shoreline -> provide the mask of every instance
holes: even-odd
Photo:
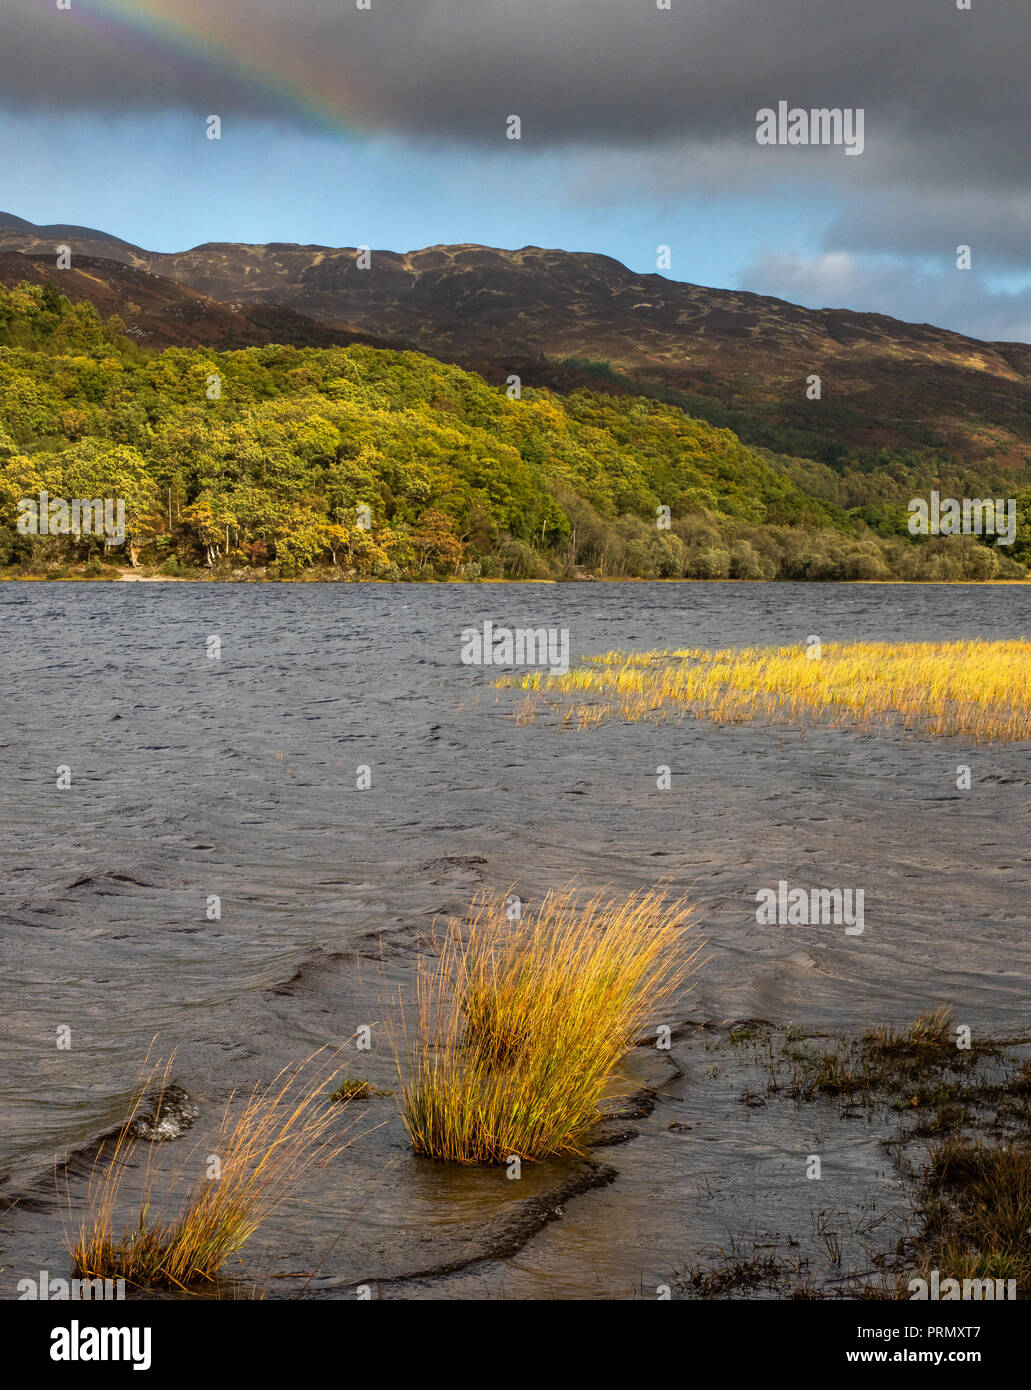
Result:
[[[577,585],[587,583],[645,585],[728,585],[761,587],[787,584],[818,587],[948,587],[952,588],[1031,587],[1031,573],[1021,579],[953,580],[794,580],[666,578],[650,579],[628,576],[588,576],[565,579],[424,579],[324,578],[317,574],[288,577],[253,576],[244,569],[218,575],[175,576],[118,569],[110,574],[0,574],[0,583],[66,583],[105,584],[119,582],[169,584],[312,584],[398,586],[462,586]]]
[[[699,1119],[714,1107],[728,1109],[730,1126],[742,1138],[758,1126],[761,1142],[789,1158],[813,1150],[814,1126],[822,1136],[829,1186],[838,1167],[850,1180],[835,1198],[811,1195],[807,1183],[783,1189],[778,1216],[792,1222],[793,1238],[777,1242],[761,1234],[770,1215],[744,1177],[729,1180],[749,1219],[716,1211],[706,1230],[684,1235],[682,1259],[668,1262],[663,1273],[676,1301],[761,1297],[892,1302],[923,1298],[912,1283],[940,1268],[942,1279],[999,1272],[1004,1265],[987,1241],[1008,1231],[1004,1221],[979,1212],[984,1173],[970,1168],[972,1157],[999,1164],[1027,1131],[1022,1105],[1028,1082],[1027,1033],[980,1037],[971,1052],[956,1051],[948,1033],[948,1010],[941,1009],[903,1027],[882,1024],[841,1032],[760,1019],[685,1019],[673,1027],[672,1071],[659,1086],[640,1075],[601,1115],[581,1158],[540,1168],[541,1183],[511,1209],[482,1210],[470,1226],[463,1247],[426,1250],[424,1261],[357,1255],[325,1270],[319,1285],[276,1268],[283,1251],[267,1243],[246,1281],[234,1265],[219,1274],[213,1298],[265,1296],[296,1279],[300,1298],[347,1298],[360,1286],[393,1289],[398,1296],[463,1296],[468,1281],[519,1279],[510,1262],[522,1257],[534,1292],[536,1251],[565,1264],[578,1257],[563,1238],[563,1221],[590,1220],[590,1195],[607,1188],[610,1202],[633,1213],[641,1197],[634,1192],[656,1144],[693,1149],[692,1171],[709,1172],[720,1153],[722,1138],[706,1132]],[[22,1208],[14,1242],[19,1258],[55,1230],[59,1205],[50,1194],[52,1168],[23,1178],[2,1202],[6,1217]],[[974,1213],[983,1248],[952,1268],[952,1239]],[[74,1171],[112,1130],[60,1155],[60,1165]],[[947,1208],[927,1214],[926,1199],[938,1191],[944,1165],[952,1171]],[[333,1207],[337,1188],[317,1182],[306,1199],[316,1211]],[[451,1180],[474,1190],[485,1169],[452,1170]],[[855,1120],[865,1123],[863,1142],[845,1166],[841,1154],[855,1150]],[[636,1061],[651,1053],[650,1035],[635,1045]],[[206,1095],[203,1107],[213,1113],[219,1105]],[[175,1089],[189,1107],[192,1093]],[[73,1181],[75,1203],[84,1191]]]

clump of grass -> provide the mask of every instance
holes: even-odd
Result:
[[[952,1137],[931,1150],[925,1171],[922,1210],[924,1225],[917,1244],[921,1273],[937,1268],[942,1278],[1016,1280],[1018,1296],[1027,1298],[1031,1292],[1031,1244],[1027,1238],[1031,1222],[1031,1150],[1025,1145],[989,1145],[968,1138]]]
[[[364,1100],[375,1094],[369,1082],[365,1080],[345,1077],[341,1083],[329,1096],[329,1101],[345,1104],[355,1100]]]
[[[943,1073],[972,1074],[978,1064],[997,1055],[997,1046],[983,1041],[975,1052],[958,1049],[952,1036],[952,1014],[949,1008],[941,1006],[922,1015],[907,1028],[889,1024],[867,1028],[857,1040],[844,1040],[832,1051],[815,1051],[806,1047],[785,1049],[793,1065],[790,1092],[796,1099],[808,1100],[818,1093],[848,1097],[860,1094],[893,1096],[898,1106],[933,1106],[951,1115],[957,1114],[953,1108],[965,1094],[964,1087]]]
[[[908,1028],[900,1029],[892,1025],[884,1025],[865,1030],[862,1035],[863,1042],[867,1049],[885,1052],[897,1052],[912,1048],[945,1048],[953,1045],[952,1033],[952,1010],[946,1006],[940,1006],[921,1015]]]
[[[677,1275],[677,1282],[701,1299],[716,1299],[736,1293],[753,1291],[764,1286],[776,1286],[782,1281],[783,1265],[774,1255],[754,1253],[750,1256],[727,1261],[723,1265],[712,1268],[696,1265]]]
[[[895,726],[938,736],[1002,742],[1027,741],[1031,713],[1031,642],[1024,640],[929,643],[827,643],[815,660],[804,647],[656,651],[636,653],[609,652],[557,676],[540,670],[497,680],[497,686],[514,686],[530,692],[517,714],[520,724],[535,718],[538,698],[558,713],[564,724],[586,730],[612,714],[628,721],[660,719],[686,714],[720,723],[759,721],[804,726],[807,721],[869,729]]]
[[[306,1069],[311,1057],[298,1066],[284,1069],[270,1083],[257,1085],[240,1107],[231,1096],[210,1151],[218,1160],[218,1177],[201,1176],[171,1216],[154,1210],[152,1161],[154,1148],[149,1146],[143,1174],[143,1194],[135,1215],[126,1222],[121,1190],[137,1149],[135,1121],[148,1086],[141,1086],[131,1113],[109,1146],[102,1146],[94,1164],[80,1226],[68,1242],[76,1276],[122,1278],[132,1287],[172,1286],[184,1289],[199,1281],[212,1280],[230,1256],[239,1251],[261,1225],[297,1187],[312,1164],[330,1155],[326,1134],[336,1112],[324,1095],[334,1076],[323,1069],[313,1076]]]
[[[400,1066],[402,1112],[415,1152],[457,1164],[493,1163],[583,1152],[584,1135],[599,1118],[601,1101],[618,1064],[634,1044],[644,1024],[677,994],[696,955],[686,949],[689,907],[655,890],[608,902],[601,893],[579,904],[572,888],[548,894],[530,921],[512,923],[503,896],[485,896],[474,903],[469,924],[451,919],[435,970],[420,977],[415,1038],[406,1035],[407,1056]]]

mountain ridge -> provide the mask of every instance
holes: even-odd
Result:
[[[509,261],[521,261],[529,251],[537,256],[609,266],[626,276],[727,299],[733,302],[760,302],[809,316],[852,319],[885,325],[893,325],[996,349],[1011,348],[1031,356],[1031,344],[1019,341],[981,339],[925,321],[918,322],[872,311],[850,309],[843,305],[830,305],[811,310],[779,296],[703,285],[666,276],[656,272],[635,272],[616,258],[600,252],[567,250],[529,243],[519,248],[503,248],[475,242],[459,243],[436,243],[402,252],[380,249],[371,249],[372,264],[382,261],[414,271],[419,260],[439,252],[454,260],[453,253],[481,253]],[[332,258],[353,262],[359,252],[357,246],[334,246],[322,243],[209,241],[175,252],[152,251],[101,230],[73,224],[36,224],[12,214],[0,212],[0,250],[26,250],[39,255],[56,236],[79,235],[82,239],[124,248],[129,254],[126,258],[107,257],[153,270],[154,264],[178,265],[201,253],[229,251],[315,253],[324,261],[328,252]],[[3,245],[11,235],[30,239],[28,248]]]

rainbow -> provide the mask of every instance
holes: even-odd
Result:
[[[313,72],[300,57],[292,56],[285,46],[270,52],[273,42],[264,26],[224,14],[208,0],[88,0],[79,0],[75,13],[81,20],[87,13],[94,27],[106,33],[113,42],[125,45],[131,35],[144,38],[150,51],[160,58],[172,52],[200,65],[212,65],[247,87],[259,89],[265,97],[335,133],[357,131],[373,122],[356,114],[353,92],[346,96],[342,84]],[[354,8],[355,19],[361,23],[365,13]],[[346,10],[341,7],[341,24],[346,23]],[[231,110],[203,114],[232,115]]]

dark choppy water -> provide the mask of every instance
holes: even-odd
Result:
[[[847,640],[1028,636],[1031,600],[1025,588],[794,585],[334,586],[0,584],[4,653],[0,697],[3,997],[0,1014],[0,1193],[18,1194],[52,1165],[55,1152],[88,1142],[120,1116],[151,1039],[178,1053],[174,1075],[200,1105],[199,1134],[231,1090],[383,1016],[384,998],[410,982],[418,944],[440,911],[460,910],[478,888],[515,885],[526,901],[577,873],[586,887],[694,886],[710,959],[679,1018],[718,1023],[749,1017],[832,1029],[907,1017],[945,1001],[973,1028],[1028,1032],[1030,746],[982,749],[909,737],[677,724],[606,725],[584,734],[512,722],[513,695],[491,690],[493,672],[460,664],[460,630],[483,623],[569,628],[572,657],[606,649]],[[261,1275],[322,1268],[310,1289],[332,1294],[359,1277],[382,1281],[380,1295],[635,1294],[720,1234],[756,1193],[753,1223],[801,1220],[797,1183],[782,1177],[802,1139],[715,1091],[697,1043],[685,1043],[662,1080],[662,1099],[634,1141],[595,1153],[618,1177],[565,1205],[553,1194],[584,1175],[578,1166],[543,1165],[514,1185],[495,1172],[454,1174],[410,1158],[389,1098],[365,1107],[376,1133],[358,1142],[259,1238],[250,1260]],[[776,881],[864,887],[866,931],[858,938],[837,929],[758,927],[754,893]],[[47,1201],[17,1207],[0,1233],[1,1294],[27,1269],[60,1268],[60,1221]],[[874,1135],[843,1150],[840,1199],[886,1177]],[[372,1055],[370,1076],[389,1087],[392,1063],[385,1042]],[[450,1280],[387,1281],[473,1260]],[[971,764],[973,789],[956,792],[957,764]],[[672,766],[673,789],[656,791],[656,765]],[[357,765],[370,765],[372,789],[356,790]],[[221,920],[206,919],[209,894],[221,897]],[[58,766],[71,767],[72,787],[56,789]],[[71,1050],[56,1047],[60,1027],[71,1029]],[[221,660],[206,655],[210,636],[221,640]]]

